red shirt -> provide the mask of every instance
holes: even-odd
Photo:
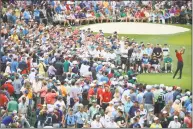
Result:
[[[144,12],[140,12],[140,16],[142,17],[146,17],[145,16]]]
[[[108,91],[104,91],[102,95],[102,99],[103,97],[102,102],[105,102],[106,103],[111,101],[112,95],[110,91],[106,92]]]
[[[187,126],[187,128],[192,128],[192,123],[191,118],[187,117],[184,117],[184,122]]]
[[[27,69],[30,74],[31,67],[31,65],[30,61],[27,61]]]
[[[100,99],[101,96],[102,98],[103,90],[102,88],[98,88],[97,91],[97,99]]]
[[[6,95],[2,94],[0,94],[0,99],[1,97],[0,103],[0,107],[4,107],[8,102],[9,101]]]
[[[182,55],[182,53],[178,52],[176,52],[176,56],[179,62],[183,62]]]
[[[46,104],[54,104],[56,100],[55,97],[56,99],[57,94],[55,93],[47,93],[45,97],[45,100]]]
[[[90,97],[94,95],[94,88],[90,88],[88,92],[88,99],[89,101]]]
[[[108,74],[108,78],[111,79],[114,75],[115,74],[112,73]]]
[[[13,95],[14,91],[14,88],[12,84],[7,82],[8,83],[3,84],[1,88],[4,89],[7,87],[7,91],[8,91],[10,95]]]

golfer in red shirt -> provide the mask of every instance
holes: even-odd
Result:
[[[109,86],[105,86],[105,89],[103,93],[102,94],[101,99],[101,103],[99,103],[103,106],[102,107],[104,110],[105,112],[105,110],[112,98],[112,92],[111,94]]]
[[[182,77],[183,61],[182,54],[184,54],[185,50],[184,46],[180,51],[176,50],[175,49],[177,60],[178,58],[177,68],[173,77],[173,80],[180,69],[180,75],[178,79],[181,79]]]

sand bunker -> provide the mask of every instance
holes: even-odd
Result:
[[[115,22],[113,23],[108,23],[94,24],[82,27],[81,29],[83,29],[87,30],[90,27],[93,32],[99,32],[100,29],[102,29],[104,33],[112,33],[117,30],[118,34],[138,34],[153,35],[157,35],[174,34],[189,31],[191,30],[189,29],[172,25],[157,24],[147,23],[133,23],[119,22]]]

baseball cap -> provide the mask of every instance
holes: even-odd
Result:
[[[156,117],[155,116],[154,121],[159,120],[159,119],[160,118]]]
[[[174,119],[178,119],[178,116],[174,116]]]

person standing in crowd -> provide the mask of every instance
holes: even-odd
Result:
[[[184,46],[183,48],[178,51],[179,50],[175,50],[177,59],[178,59],[177,68],[174,74],[173,78],[173,80],[180,69],[180,75],[178,79],[181,79],[182,77],[183,64],[183,60],[182,55],[184,54],[185,50]]]
[[[13,81],[14,91],[15,97],[17,101],[20,97],[21,95],[20,89],[21,91],[22,86],[21,82],[19,78],[19,76],[17,73],[15,76],[15,80]]]
[[[18,113],[18,102],[13,99],[15,98],[11,97],[10,100],[7,105],[7,110],[10,115],[13,111],[17,111]]]
[[[110,91],[110,89],[108,85],[106,85],[105,88],[104,92],[102,93],[100,101],[100,106],[101,104],[104,111],[107,107],[108,105],[108,104],[111,100],[112,99],[112,95]]]
[[[149,113],[149,109],[151,109],[155,106],[153,106],[154,104],[154,95],[151,91],[152,86],[148,85],[146,87],[147,91],[144,95],[143,97],[144,99],[145,108]]]

